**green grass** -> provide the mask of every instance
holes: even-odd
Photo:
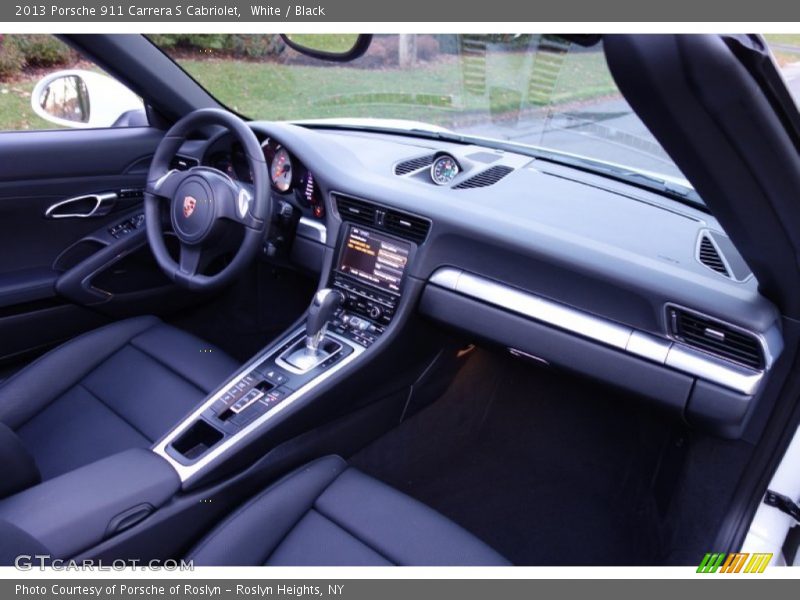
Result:
[[[371,69],[329,63],[323,66],[287,65],[271,62],[256,62],[220,59],[180,61],[181,65],[223,103],[244,115],[261,119],[282,120],[339,117],[407,118],[451,126],[464,119],[534,108],[538,104],[529,90],[534,68],[533,56],[525,53],[491,53],[486,57],[485,84],[476,90],[464,82],[465,65],[457,56],[441,55],[436,61],[422,62],[413,68],[401,69],[396,67]],[[601,52],[584,52],[567,56],[557,70],[558,75],[545,86],[549,102],[558,104],[588,100],[617,93]],[[547,66],[539,64],[539,76]]]
[[[764,37],[770,44],[778,44],[797,47],[800,51],[800,34],[765,34]]]
[[[0,131],[6,131],[36,129],[57,129],[57,126],[42,119],[33,112],[30,105],[30,96],[37,79],[33,78],[24,78],[17,81],[9,82],[0,82]]]
[[[530,81],[545,74],[544,103],[561,104],[584,101],[617,93],[601,52],[583,52],[567,55],[561,63],[553,63],[553,57],[521,53],[490,52],[486,56],[484,85],[476,87],[465,80],[464,72],[471,67],[455,55],[440,55],[433,61],[421,62],[414,68],[360,68],[332,63],[314,66],[217,58],[180,60],[181,65],[227,106],[249,117],[272,120],[286,120],[339,117],[407,118],[453,127],[466,123],[515,113],[520,110],[535,110],[542,105],[540,89],[531,91]],[[23,78],[18,81],[0,84],[0,130],[51,129],[55,126],[37,117],[30,108],[30,94],[36,78]]]
[[[769,44],[772,46],[772,50],[779,65],[782,66],[800,61],[800,34],[765,34],[764,36]]]

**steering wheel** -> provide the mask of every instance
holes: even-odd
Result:
[[[172,126],[158,146],[150,167],[144,194],[144,203],[147,238],[158,265],[172,281],[191,290],[209,290],[225,285],[244,269],[260,249],[269,227],[271,211],[271,193],[266,162],[258,139],[246,123],[232,113],[219,109],[200,109],[189,113]],[[170,168],[172,160],[190,132],[207,125],[222,125],[241,143],[252,175],[252,184],[235,180],[220,170],[204,166],[193,167],[185,171]],[[211,276],[200,273],[203,251],[219,238],[229,223],[234,223],[245,229],[242,242],[232,260],[219,272]],[[169,211],[172,228],[180,244],[179,262],[171,257],[164,241],[161,214],[164,201],[169,203]]]

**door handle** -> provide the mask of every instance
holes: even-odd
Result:
[[[87,218],[103,216],[109,213],[113,207],[118,197],[117,192],[105,192],[74,197],[57,202],[46,209],[44,216],[51,219],[76,218]]]

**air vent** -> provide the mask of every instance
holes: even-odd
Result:
[[[435,155],[429,155],[403,161],[396,165],[394,171],[396,175],[401,176],[422,169],[431,165]]]
[[[465,189],[485,187],[493,185],[512,172],[513,168],[506,166],[498,165],[485,170],[470,178],[454,186],[453,189]]]
[[[668,311],[672,335],[678,340],[698,349],[755,369],[760,369],[764,368],[763,350],[758,338],[753,334],[704,316],[681,309],[670,307]]]
[[[731,276],[723,260],[719,250],[713,240],[707,233],[703,233],[700,238],[700,242],[698,246],[698,260],[707,267],[727,277]]]
[[[375,225],[376,221],[376,207],[369,203],[351,198],[341,196],[337,196],[337,205],[339,213],[342,219],[362,224],[371,225]]]
[[[392,210],[388,210],[385,216],[384,225],[386,230],[396,235],[409,239],[418,243],[422,243],[427,236],[430,226],[430,222],[424,219]]]
[[[336,195],[337,209],[342,220],[370,226],[402,238],[410,240],[419,244],[425,240],[430,229],[430,222],[426,219],[391,209],[387,209],[364,201],[344,196]]]

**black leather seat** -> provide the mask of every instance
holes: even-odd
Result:
[[[197,565],[230,565],[239,566],[262,565],[318,566],[411,565],[508,565],[506,560],[476,538],[428,507],[347,465],[343,459],[333,456],[317,460],[291,473],[256,496],[227,518],[202,540],[187,556]]]
[[[128,448],[150,446],[238,368],[238,363],[218,349],[195,337],[165,324],[155,317],[139,317],[118,322],[77,337],[43,356],[0,385],[0,425],[0,451],[4,452],[3,460],[27,471],[26,460],[32,457],[42,479],[47,479]],[[36,483],[37,474],[26,473],[15,477],[21,482]],[[15,490],[0,490],[0,497]]]

